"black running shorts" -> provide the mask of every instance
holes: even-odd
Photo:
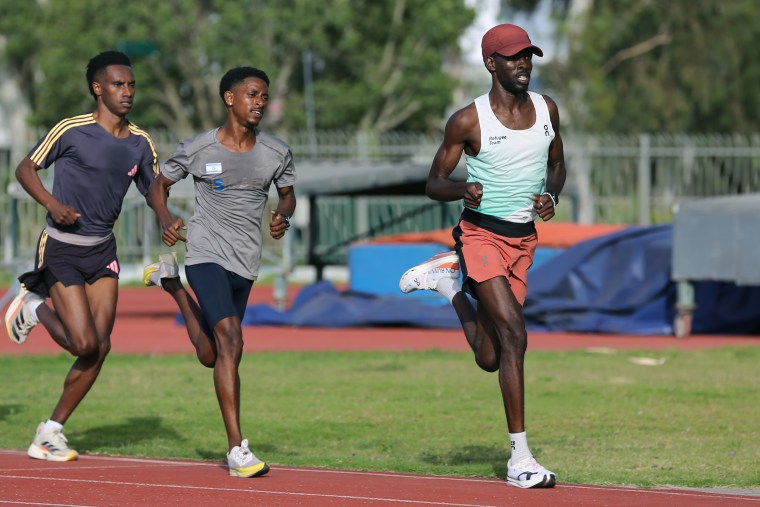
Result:
[[[119,263],[117,257],[116,239],[113,235],[107,240],[92,246],[75,245],[56,240],[43,231],[39,239],[35,262],[36,269],[21,275],[18,280],[30,291],[49,298],[49,290],[56,282],[60,282],[65,286],[91,284],[103,277],[119,278]]]

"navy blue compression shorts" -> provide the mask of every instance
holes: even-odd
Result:
[[[203,264],[185,265],[185,272],[187,279],[194,292],[206,324],[212,329],[221,320],[228,317],[237,316],[242,322],[252,287],[253,281],[229,271],[214,263],[201,263]]]

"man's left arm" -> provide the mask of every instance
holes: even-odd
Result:
[[[546,186],[546,191],[550,193],[555,198],[555,202],[563,188],[566,178],[566,172],[563,143],[560,132],[560,119],[557,105],[551,98],[545,97],[547,104],[553,129],[555,133],[555,137],[549,147]]]
[[[559,201],[559,196],[564,186],[566,178],[566,169],[565,165],[563,143],[560,132],[560,120],[557,104],[549,97],[544,95],[555,136],[549,147],[547,166],[547,171],[545,188],[545,192],[542,196],[538,196],[535,207],[536,211],[543,221],[547,221],[554,217],[555,213],[555,207]]]
[[[290,226],[290,219],[295,211],[296,203],[296,199],[293,186],[277,187],[279,201],[276,210],[273,210],[270,225],[270,233],[272,238],[279,239],[283,237],[286,231]]]

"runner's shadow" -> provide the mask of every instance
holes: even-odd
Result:
[[[445,453],[437,453],[427,452],[420,455],[420,460],[427,463],[435,465],[449,465],[453,466],[467,464],[483,464],[491,466],[496,476],[503,476],[506,472],[506,462],[508,458],[508,451],[500,447],[489,447],[477,445],[471,445],[455,449]]]
[[[223,469],[225,472],[228,471],[228,466],[224,450],[218,450],[215,452],[210,451],[201,449],[196,449],[197,457],[201,460],[205,462],[210,462],[215,465],[220,469]]]
[[[119,448],[152,440],[161,440],[180,441],[185,440],[178,432],[171,428],[162,425],[162,418],[152,416],[150,417],[131,417],[121,423],[94,427],[82,432],[72,432],[69,438],[73,447],[83,451],[102,451],[106,449],[110,452],[114,451],[114,444],[118,443]]]
[[[201,449],[196,449],[196,454],[201,460],[206,461],[218,461],[222,460],[225,456],[224,455],[223,449],[214,451]]]
[[[6,405],[0,405],[0,421],[4,420],[10,415],[18,413],[23,407],[23,405],[17,404],[8,404]]]

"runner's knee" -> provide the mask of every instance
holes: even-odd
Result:
[[[100,354],[100,348],[98,344],[93,341],[81,340],[72,340],[69,348],[69,352],[74,356],[79,357],[88,357]]]
[[[71,338],[69,341],[70,345],[68,350],[73,356],[80,357],[86,357],[97,356],[102,363],[111,350],[111,344],[109,338],[99,340],[87,338]]]
[[[214,331],[216,338],[217,357],[224,357],[232,356],[234,358],[239,359],[242,353],[243,345],[242,329],[237,325],[229,321],[222,321],[215,326]]]

